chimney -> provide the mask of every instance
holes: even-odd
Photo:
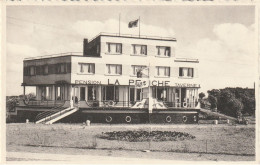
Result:
[[[83,56],[86,56],[87,55],[87,51],[88,39],[85,39],[84,37],[83,46]]]

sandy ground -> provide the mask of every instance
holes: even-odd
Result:
[[[69,161],[93,159],[95,158],[90,156],[103,156],[96,160],[110,159],[118,161],[135,161],[136,158],[144,161],[152,159],[163,160],[172,160],[189,161],[193,160],[214,161],[254,161],[255,157],[254,155],[255,129],[254,125],[205,125],[164,125],[158,124],[148,125],[144,124],[128,125],[115,125],[95,124],[88,127],[81,124],[68,124],[38,125],[31,123],[29,124],[7,124],[7,161],[34,161],[38,160],[51,161]],[[118,131],[120,130],[156,130],[181,131],[189,133],[197,137],[195,140],[168,142],[154,142],[150,144],[138,142],[132,142],[110,141],[96,137],[106,131]],[[207,141],[207,150],[205,147],[205,141]],[[51,155],[43,156],[46,152]],[[149,153],[143,151],[151,149]],[[39,154],[37,157],[33,153]]]
[[[64,148],[58,148],[38,147],[11,146],[10,145],[7,153],[6,160],[9,161],[37,161],[35,160],[42,161],[92,161],[92,163],[102,163],[102,161],[110,161],[119,162],[127,160],[133,162],[141,162],[139,161],[149,162],[164,161],[161,163],[172,163],[177,160],[180,161],[232,161],[230,160],[237,161],[254,161],[256,157],[252,156],[231,155],[217,154],[209,154],[187,153],[161,152],[152,152],[136,151],[114,150],[86,149]],[[48,153],[45,152],[48,151]]]

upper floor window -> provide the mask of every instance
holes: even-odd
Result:
[[[88,74],[94,74],[95,72],[95,64],[91,63],[79,63],[79,73],[82,73],[85,74],[83,73]]]
[[[170,67],[158,66],[156,68],[156,75],[160,77],[169,77],[170,75]]]
[[[46,75],[48,74],[48,65],[43,65],[42,68],[43,74]]]
[[[114,64],[106,64],[106,74],[113,75],[122,75],[122,65]]]
[[[143,69],[147,67],[143,65],[133,65],[131,66],[132,68],[132,75],[137,76],[137,74],[138,72],[143,70]]]
[[[170,47],[162,46],[158,46],[156,47],[157,49],[157,56],[164,57],[170,57],[171,56]]]
[[[140,45],[134,44],[132,45],[133,49],[133,54],[136,55],[147,55],[147,46],[145,45]]]
[[[61,64],[57,64],[56,67],[56,72],[57,74],[61,74],[66,73],[66,67],[67,69],[66,64],[67,63],[59,63]]]
[[[36,67],[34,66],[29,66],[29,75],[31,76],[36,75]]]
[[[194,77],[194,68],[180,67],[179,70],[179,76],[182,77]]]
[[[122,52],[122,44],[120,43],[107,43],[108,49],[108,53],[113,54],[121,54]]]

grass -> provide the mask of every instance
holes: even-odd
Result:
[[[236,126],[230,125],[163,125],[165,126],[157,125],[150,127],[147,125],[94,125],[87,127],[85,125],[75,124],[55,124],[51,125],[33,124],[7,124],[6,142],[8,151],[8,146],[35,146],[63,148],[70,148],[106,150],[114,150],[137,151],[148,150],[162,152],[202,153],[220,154],[233,155],[255,155],[255,129],[254,125],[243,126],[243,125]],[[112,132],[114,131],[168,131],[185,132],[197,137],[194,139],[190,139],[182,141],[155,141],[133,142],[114,140],[110,140],[99,138],[102,132]]]

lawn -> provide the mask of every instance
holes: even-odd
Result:
[[[171,152],[176,153],[191,153],[227,155],[248,156],[254,159],[255,151],[255,125],[229,125],[225,124],[219,125],[160,125],[154,124],[150,126],[145,124],[131,125],[113,125],[97,124],[89,126],[86,126],[82,124],[55,124],[51,125],[35,124],[31,123],[27,124],[22,124],[7,124],[7,136],[6,141],[7,147],[7,151],[11,150],[15,152],[15,148],[23,147],[27,149],[31,147],[48,147],[45,152],[48,152],[48,148],[68,148],[91,150],[100,150],[129,151],[138,151],[149,150],[153,152],[167,153]],[[114,131],[174,131],[186,133],[196,137],[195,138],[179,141],[154,141],[134,142],[114,140],[109,140],[99,137],[106,132],[112,132]]]

